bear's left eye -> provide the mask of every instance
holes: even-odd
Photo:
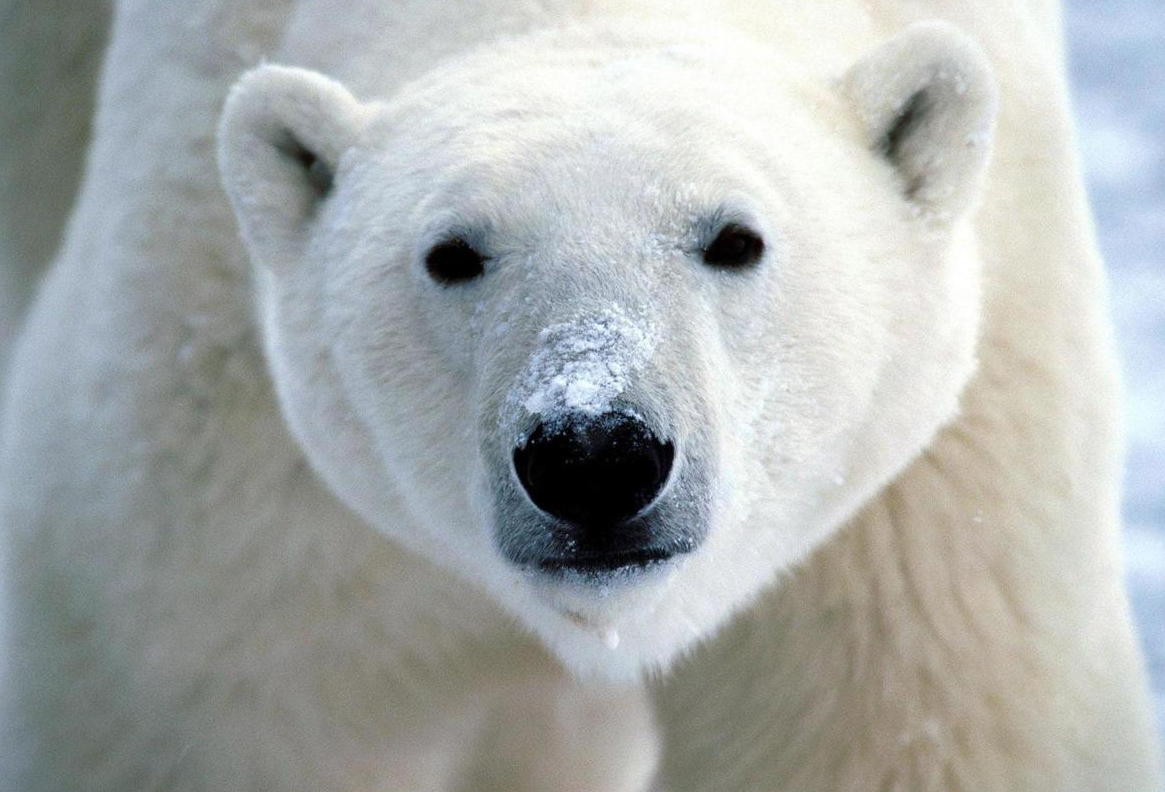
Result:
[[[425,259],[426,270],[433,279],[442,284],[457,284],[471,280],[483,274],[486,258],[463,239],[456,238],[439,243],[429,250]]]
[[[732,269],[741,268],[754,264],[762,258],[765,248],[764,240],[753,230],[737,224],[730,224],[723,227],[715,238],[703,251],[703,260],[707,265]]]

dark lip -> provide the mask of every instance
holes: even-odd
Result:
[[[673,548],[647,548],[638,550],[615,553],[593,554],[579,555],[561,558],[546,558],[536,562],[536,568],[541,572],[554,574],[569,573],[592,575],[599,575],[627,570],[637,570],[660,564],[674,557],[679,551]]]

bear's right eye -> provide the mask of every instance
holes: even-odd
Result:
[[[711,266],[728,269],[740,269],[756,263],[763,256],[765,248],[764,241],[755,231],[737,224],[730,224],[723,227],[715,238],[703,251],[704,262]]]
[[[483,274],[486,257],[477,251],[464,240],[458,238],[441,242],[430,249],[425,258],[425,266],[428,273],[437,282],[448,285],[462,283],[473,279]]]

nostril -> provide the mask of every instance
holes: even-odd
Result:
[[[629,416],[618,415],[565,424],[552,429],[543,424],[538,427],[524,445],[514,451],[514,471],[535,506],[555,517],[576,525],[615,525],[632,518],[655,500],[667,482],[674,460],[674,444],[657,439],[640,421]]]

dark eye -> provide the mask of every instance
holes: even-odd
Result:
[[[765,243],[757,233],[745,227],[733,223],[723,227],[713,241],[704,249],[703,261],[710,266],[729,268],[742,268],[756,263],[764,254]]]
[[[444,284],[456,284],[471,280],[481,275],[484,271],[485,257],[462,239],[452,239],[438,244],[428,251],[425,261],[426,270],[433,279]]]

